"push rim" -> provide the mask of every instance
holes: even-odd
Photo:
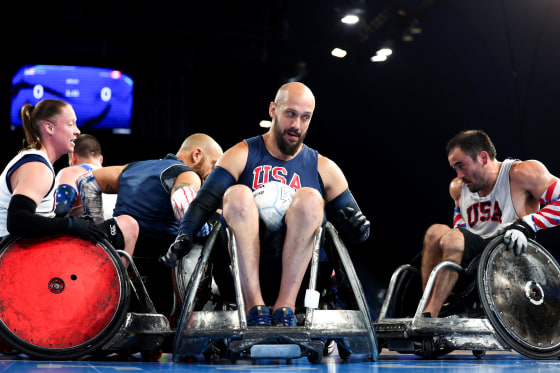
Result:
[[[560,356],[560,267],[552,255],[535,241],[529,240],[526,253],[516,257],[511,249],[507,251],[500,235],[489,243],[482,255],[478,272],[478,287],[482,304],[490,322],[500,337],[516,351],[528,357],[538,359],[551,359]]]

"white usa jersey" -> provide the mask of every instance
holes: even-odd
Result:
[[[47,217],[54,217],[55,199],[55,190],[56,188],[54,180],[55,174],[54,169],[47,156],[44,152],[33,149],[29,149],[20,152],[10,161],[3,171],[0,177],[0,237],[6,236],[9,232],[7,230],[7,211],[12,195],[12,189],[9,185],[9,174],[18,167],[19,167],[18,162],[23,162],[22,158],[26,156],[34,156],[34,161],[40,161],[48,165],[52,172],[53,176],[53,183],[50,190],[37,207],[36,209],[36,213]]]
[[[518,219],[511,196],[509,171],[515,160],[511,159],[503,160],[495,185],[491,193],[487,196],[481,197],[476,193],[472,193],[464,183],[462,187],[460,207],[461,216],[468,230],[484,238],[487,238],[495,235],[500,227],[511,223]]]

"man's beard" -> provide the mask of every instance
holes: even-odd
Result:
[[[277,145],[281,152],[286,155],[293,156],[298,152],[305,138],[306,133],[300,133],[297,142],[293,144],[288,143],[283,136],[290,131],[287,130],[281,131],[277,125],[274,129]]]
[[[467,181],[469,184],[467,187],[471,193],[477,193],[481,190],[483,186],[480,182],[469,179],[467,179]],[[463,183],[465,183],[465,181],[463,178]]]

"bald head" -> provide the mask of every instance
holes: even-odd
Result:
[[[221,153],[223,152],[219,144],[211,137],[205,134],[200,133],[196,133],[186,138],[180,147],[179,152],[187,152],[191,151],[196,148],[200,148],[203,152],[210,151],[215,151]]]
[[[211,137],[205,134],[198,133],[190,136],[185,139],[176,155],[188,166],[197,172],[203,180],[206,178],[215,165],[217,161],[223,153],[221,146]]]
[[[314,96],[312,92],[305,84],[298,82],[292,82],[282,85],[279,89],[275,97],[274,101],[277,106],[284,106],[292,99],[300,101],[308,102],[314,108],[315,104],[315,100]]]

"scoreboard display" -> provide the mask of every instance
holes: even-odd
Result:
[[[132,116],[133,98],[133,80],[121,71],[96,67],[45,65],[27,65],[22,67],[17,71],[12,80],[11,121],[12,130],[22,126],[20,115],[20,109],[25,103],[35,104],[44,99],[58,99],[67,102],[73,106],[78,119],[78,127],[83,130],[110,130],[116,133],[130,133]]]

